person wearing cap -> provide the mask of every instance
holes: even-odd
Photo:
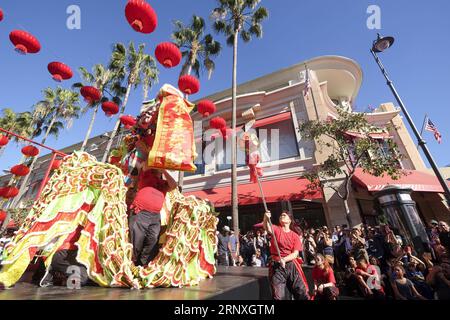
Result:
[[[430,240],[430,244],[432,247],[436,244],[436,240],[439,238],[438,221],[436,220],[431,220],[427,226],[426,230],[428,237]]]
[[[221,233],[218,233],[218,265],[223,266],[230,266],[229,260],[229,256],[232,250],[231,251],[230,233],[230,229],[228,226],[224,226]]]
[[[130,208],[131,214],[129,221],[130,235],[130,239],[133,246],[133,261],[136,265],[145,266],[155,258],[159,250],[158,243],[161,230],[161,214],[165,201],[165,194],[170,190],[176,187],[176,183],[167,171],[164,170],[163,173],[167,181],[165,188],[160,187],[157,189],[159,185],[154,185],[156,187],[146,186],[139,190]]]

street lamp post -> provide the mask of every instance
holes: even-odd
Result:
[[[372,47],[371,52],[381,71],[387,81],[387,84],[394,95],[402,111],[414,133],[417,139],[418,143],[425,155],[432,168],[440,183],[443,189],[448,205],[450,205],[450,189],[441,173],[438,168],[426,144],[426,141],[422,137],[414,123],[402,100],[399,95],[392,81],[389,77],[386,70],[377,54],[384,51],[392,46],[395,40],[393,37],[382,37],[378,33],[378,38],[374,42]]]

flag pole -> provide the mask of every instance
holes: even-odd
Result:
[[[426,124],[428,120],[428,116],[429,115],[425,114],[423,125],[420,133],[421,138],[423,138],[423,135]],[[417,146],[417,149],[419,149],[420,145],[419,143]]]
[[[260,191],[264,206],[266,212],[269,212],[266,200],[264,194],[261,182],[258,174],[256,174],[257,181]],[[281,262],[281,255],[277,240],[274,233],[273,232],[273,225],[270,218],[268,221],[269,225],[272,230],[272,234],[274,241],[275,246],[277,253],[278,256]]]

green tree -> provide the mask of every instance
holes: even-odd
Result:
[[[173,22],[175,29],[172,34],[172,38],[176,44],[180,47],[184,61],[180,75],[191,74],[193,70],[198,77],[200,77],[200,71],[204,68],[208,73],[208,78],[209,80],[215,68],[215,64],[213,59],[219,55],[221,50],[221,44],[213,38],[212,34],[205,34],[206,29],[205,20],[201,17],[193,15],[191,23],[187,26],[178,20]]]
[[[93,110],[91,120],[80,150],[84,151],[90,138],[99,108],[102,103],[108,100],[105,95],[109,95],[110,99],[116,103],[116,104],[120,105],[121,101],[119,97],[112,95],[110,87],[115,87],[118,85],[114,83],[120,81],[118,78],[116,73],[101,64],[96,64],[92,69],[92,74],[86,68],[82,67],[79,68],[80,73],[82,78],[84,82],[97,88],[101,92],[103,97],[100,102],[91,104],[89,103],[82,109],[81,113],[84,114],[88,112],[89,110]],[[80,88],[85,85],[82,83],[76,83],[71,87],[76,88]]]
[[[46,110],[41,120],[41,125],[36,132],[36,136],[44,131],[44,135],[41,141],[41,144],[45,144],[49,136],[53,135],[57,137],[64,128],[70,128],[73,122],[73,120],[79,118],[80,108],[79,93],[59,87],[55,89],[48,88],[43,91],[45,99],[37,103],[36,108],[42,110]],[[20,200],[26,190],[30,174],[25,176],[21,184],[19,194],[10,205],[13,206]],[[33,171],[37,158],[33,158],[29,166],[31,172]]]
[[[232,206],[233,228],[237,235],[239,227],[237,183],[237,148],[236,133],[237,91],[237,73],[238,49],[239,35],[245,43],[251,42],[253,36],[260,38],[263,36],[262,22],[268,17],[268,10],[264,7],[260,6],[260,0],[216,0],[219,6],[213,10],[212,16],[215,20],[214,25],[216,32],[223,34],[227,37],[227,44],[233,47],[232,87],[232,152],[231,156],[232,164]]]
[[[304,138],[314,140],[319,152],[329,154],[328,158],[304,175],[311,183],[311,187],[332,188],[343,201],[347,221],[350,227],[353,227],[348,202],[351,189],[351,182],[357,168],[361,168],[365,172],[377,176],[387,175],[394,179],[398,179],[402,174],[400,164],[401,156],[395,143],[392,139],[379,140],[371,137],[371,133],[387,132],[388,128],[381,129],[368,123],[363,113],[354,113],[338,109],[338,119],[323,121],[309,121],[300,125],[300,132]],[[342,184],[333,183],[329,179],[343,177]]]
[[[114,129],[110,136],[102,161],[106,163],[114,140],[119,131],[120,125],[120,117],[124,114],[132,88],[136,89],[139,85],[143,85],[144,101],[148,96],[148,91],[158,80],[158,76],[159,72],[156,66],[155,59],[144,52],[145,48],[145,44],[140,44],[137,51],[134,44],[131,41],[127,48],[121,43],[115,44],[110,63],[108,68],[114,72],[120,81],[113,85],[112,89],[116,96],[124,96],[119,118],[115,125]]]

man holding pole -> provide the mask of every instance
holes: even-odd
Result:
[[[292,215],[288,212],[282,212],[279,219],[279,226],[271,224],[271,214],[268,210],[264,216],[263,225],[265,229],[271,236],[270,250],[272,261],[269,267],[269,280],[271,284],[273,300],[283,300],[285,294],[286,286],[293,296],[295,300],[309,300],[307,281],[301,266],[302,261],[299,257],[299,252],[303,250],[299,234],[295,232],[296,228]]]

